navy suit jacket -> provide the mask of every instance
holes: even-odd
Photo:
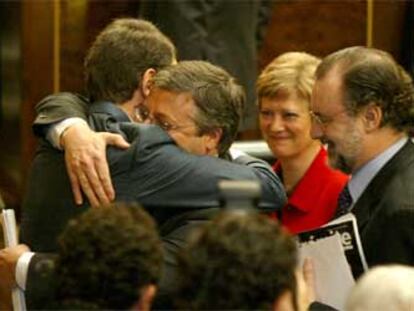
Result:
[[[104,131],[122,134],[131,144],[131,148],[124,150],[108,147],[107,156],[117,201],[136,201],[142,203],[155,218],[159,224],[184,211],[220,206],[220,196],[217,185],[218,180],[250,180],[260,182],[263,197],[259,203],[259,209],[271,211],[282,207],[286,199],[282,184],[267,163],[251,157],[241,157],[236,160],[239,164],[209,156],[197,156],[189,154],[178,147],[167,133],[157,126],[132,123],[124,112],[112,103],[102,102],[90,106],[89,123],[96,131]],[[56,251],[56,238],[69,220],[86,209],[86,202],[83,207],[76,206],[73,200],[69,179],[66,172],[63,152],[55,149],[46,141],[42,139],[33,162],[24,200],[21,230],[22,241],[30,246],[33,251],[47,252]],[[86,102],[80,97],[66,93],[44,99],[43,104],[53,107],[66,103],[66,110],[70,101],[76,101],[81,107]],[[40,114],[39,118],[43,125],[60,119],[55,114],[50,117]],[[62,117],[62,111],[56,114]]]

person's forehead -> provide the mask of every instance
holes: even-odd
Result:
[[[283,96],[267,97],[263,97],[261,100],[261,104],[262,108],[273,109],[282,108],[299,109],[308,108],[309,102],[308,104],[307,100],[303,99],[295,94],[291,94],[293,95]]]
[[[195,111],[196,107],[191,93],[187,92],[175,92],[167,90],[160,88],[154,88],[151,92],[149,98],[149,107],[153,113],[161,113],[177,117],[178,116]]]
[[[337,105],[342,105],[343,94],[342,87],[343,89],[342,77],[340,73],[336,71],[331,71],[333,72],[328,72],[325,76],[315,81],[315,83],[312,94],[311,106],[312,110],[317,111],[321,109],[325,110]]]

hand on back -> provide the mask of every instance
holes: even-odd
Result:
[[[106,156],[106,146],[111,145],[125,149],[130,146],[121,135],[103,132],[97,133],[93,131],[85,124],[77,124],[68,128],[61,136],[61,144],[65,151],[65,161],[72,188],[73,193],[76,204],[83,204],[82,191],[86,196],[93,207],[108,204],[115,199],[115,194],[112,183]]]

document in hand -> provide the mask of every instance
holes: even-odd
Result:
[[[367,270],[367,267],[361,244],[355,216],[349,213],[331,222],[320,228],[298,234],[300,256],[302,260],[306,257],[310,257],[314,263],[315,277],[315,288],[318,301],[329,305],[339,310],[343,310],[347,295],[354,284],[357,277]]]
[[[319,228],[306,232],[300,233],[298,236],[300,243],[305,243],[311,241],[316,241],[323,238],[334,235],[335,233],[339,233],[345,256],[349,265],[350,265],[352,273],[355,279],[364,273],[367,269],[367,265],[361,243],[359,233],[355,216],[351,212],[343,216],[338,218]]]
[[[16,222],[15,217],[14,210],[10,209],[3,209],[2,214],[2,223],[4,236],[5,246],[7,247],[16,246],[18,243]],[[13,309],[16,311],[25,311],[26,307],[24,293],[21,289],[16,287],[12,291],[12,295]]]
[[[332,307],[338,310],[343,310],[345,305],[346,299],[355,282],[345,256],[341,242],[339,232],[331,236],[301,244],[299,249],[302,267],[302,260],[307,257],[312,259],[315,273],[315,286],[316,300]]]

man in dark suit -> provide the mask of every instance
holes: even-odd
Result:
[[[90,99],[95,102],[90,108],[89,124],[96,130],[118,133],[132,144],[127,151],[108,149],[108,157],[118,200],[140,200],[161,224],[168,219],[188,213],[187,223],[208,219],[203,213],[206,208],[216,208],[219,204],[217,181],[221,179],[243,179],[258,181],[262,187],[263,198],[259,206],[272,209],[283,205],[285,197],[280,182],[265,163],[245,156],[239,157],[234,161],[247,165],[239,165],[210,156],[194,156],[177,147],[176,142],[189,151],[186,141],[178,138],[177,134],[169,136],[161,127],[170,132],[184,130],[184,124],[169,125],[158,115],[151,113],[151,117],[158,125],[137,125],[130,122],[138,116],[142,119],[142,111],[137,116],[136,111],[148,93],[149,80],[155,72],[154,66],[163,64],[148,60],[157,44],[165,47],[171,63],[173,53],[161,34],[130,21],[128,25],[116,21],[99,35],[88,55],[86,63]],[[22,238],[38,251],[53,251],[55,247],[55,238],[69,219],[84,210],[76,206],[71,197],[69,180],[65,170],[63,153],[55,149],[46,141],[42,141],[33,166],[33,171],[26,198],[22,227]],[[224,70],[203,62],[191,65],[177,65],[182,71],[180,76],[189,76],[191,81],[196,81],[199,89],[206,91],[204,96],[215,100],[221,93],[221,105],[231,112],[235,118],[229,132],[215,123],[206,128],[197,123],[197,115],[187,116],[194,122],[180,134],[186,134],[189,141],[199,140],[209,150],[221,154],[226,152],[234,137],[240,115],[239,110],[243,103],[241,89]],[[26,292],[28,299],[36,299],[31,289],[38,291],[43,287],[33,280],[42,275],[43,260],[37,261],[40,256],[35,255],[29,265],[29,279]],[[73,101],[79,106],[88,105],[88,100],[72,94],[62,94],[45,100],[52,106]],[[125,69],[132,83],[127,87],[118,84],[120,79],[125,85]],[[101,62],[109,62],[116,70],[98,74],[100,70],[110,70]],[[158,94],[175,96],[174,90],[164,89],[164,94],[160,89]],[[111,54],[104,48],[108,46],[116,47],[117,53]],[[171,67],[164,72],[176,74],[177,70]],[[120,65],[120,59],[131,60],[129,64]],[[106,85],[108,78],[116,79],[112,85]],[[52,120],[41,116],[42,122],[46,124]],[[110,54],[100,57],[106,50]],[[121,57],[114,60],[111,55]],[[60,116],[54,115],[52,119]]]
[[[199,61],[180,63],[160,71],[152,80],[153,88],[147,100],[149,108],[142,103],[142,98],[149,92],[148,85],[157,68],[156,64],[166,57],[163,48],[162,35],[139,31],[132,35],[130,29],[110,26],[97,37],[86,58],[85,67],[89,97],[94,101],[89,108],[89,125],[96,131],[118,133],[131,143],[131,147],[125,151],[109,149],[108,154],[111,174],[116,191],[118,201],[137,201],[144,205],[160,224],[171,217],[185,211],[220,206],[217,182],[222,179],[239,180],[255,180],[261,184],[263,199],[258,206],[267,209],[273,209],[285,198],[277,179],[263,162],[246,157],[235,159],[240,165],[211,156],[198,157],[190,154],[205,155],[221,155],[227,152],[235,136],[244,100],[242,89],[226,71],[207,63]],[[72,200],[62,152],[52,147],[49,142],[42,141],[34,160],[23,206],[22,229],[22,241],[37,251],[51,251],[55,249],[56,237],[70,218],[82,211]],[[115,75],[118,57],[128,58],[127,69],[118,70],[119,75],[126,71],[135,71],[132,67],[135,61],[140,64],[135,75],[142,78],[137,89],[127,92],[123,86],[112,84],[112,88],[105,84],[109,74]],[[136,118],[142,119],[149,114],[143,112],[144,107],[150,110],[150,118],[155,125],[140,125],[130,122]],[[48,97],[45,102],[54,102],[69,100],[76,101],[80,98],[69,94],[63,94],[58,97]],[[157,103],[166,101],[163,105],[180,112],[173,117],[167,112],[155,107]],[[138,49],[130,48],[138,40],[142,46]],[[148,41],[150,57],[145,49],[145,41]],[[156,52],[154,46],[158,41],[162,43]],[[115,51],[110,50],[110,46],[118,46]]]
[[[414,88],[410,77],[395,61],[388,53],[374,49],[362,47],[351,47],[336,52],[326,57],[319,66],[316,73],[316,80],[312,97],[312,111],[314,118],[312,137],[321,139],[327,144],[331,165],[347,173],[351,173],[352,177],[338,201],[338,215],[351,211],[356,217],[365,255],[369,266],[388,263],[414,264],[414,145],[406,133],[414,125]]]

